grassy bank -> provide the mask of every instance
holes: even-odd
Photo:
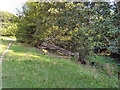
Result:
[[[69,60],[62,58],[57,58],[50,56],[51,55],[41,53],[41,51],[31,47],[27,47],[19,43],[12,41],[12,44],[9,50],[6,54],[2,65],[2,74],[3,74],[2,78],[2,82],[3,88],[114,88],[118,87],[118,80],[117,76],[108,76],[106,73],[102,72],[98,72],[100,71],[95,68],[92,68],[88,66],[84,66],[80,64],[77,64]],[[7,48],[9,41],[5,40],[2,40],[2,46],[1,44],[2,50],[2,52]]]

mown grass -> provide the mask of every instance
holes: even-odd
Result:
[[[4,57],[4,60],[2,64],[2,87],[5,88],[117,88],[118,86],[118,78],[115,76],[110,77],[104,73],[99,72],[98,70],[94,68],[88,67],[82,66],[84,65],[77,64],[69,60],[62,58],[57,58],[50,56],[47,54],[43,54],[38,50],[34,48],[28,48],[21,44],[16,42],[12,42],[12,45],[9,50]],[[3,51],[8,45],[9,41],[4,40],[2,41]]]

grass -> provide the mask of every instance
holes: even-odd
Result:
[[[94,62],[94,66],[93,64],[92,67],[97,69],[99,71],[103,73],[105,73],[109,76],[114,76],[118,77],[118,72],[119,66],[118,68],[119,64],[120,63],[114,62],[116,61],[112,58],[104,56],[99,56],[93,57],[95,56],[90,56],[88,57],[89,63]]]
[[[40,51],[34,48],[28,48],[21,44],[16,42],[12,41],[12,45],[7,53],[5,54],[3,63],[2,64],[2,87],[5,88],[117,88],[118,86],[118,80],[117,76],[114,76],[110,77],[104,73],[99,72],[97,69],[86,66],[86,67],[80,64],[77,64],[69,60],[62,58],[57,58],[50,56],[51,55],[41,53]],[[9,41],[5,40],[2,40],[2,50],[4,51],[8,45]]]

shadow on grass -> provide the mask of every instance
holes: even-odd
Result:
[[[36,50],[34,49],[29,49],[15,42],[13,42],[12,45],[9,50],[6,54],[4,58],[6,60],[4,60],[2,65],[3,79],[3,88],[45,88],[90,88],[111,87],[117,87],[118,84],[117,83],[118,81],[116,77],[109,77],[101,73],[99,73],[95,70],[91,68],[87,68],[80,65],[78,65],[70,61],[64,59],[60,59],[52,57],[51,57],[48,55],[47,54],[43,55]]]

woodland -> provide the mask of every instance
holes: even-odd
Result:
[[[92,59],[91,57],[97,58],[98,57],[103,57],[108,58],[108,59],[107,63],[111,62],[115,62],[116,68],[118,64],[119,66],[120,60],[120,18],[120,2],[33,2],[27,1],[22,7],[23,11],[17,10],[18,13],[15,15],[12,14],[7,12],[1,11],[0,10],[1,24],[0,30],[1,36],[14,37],[15,37],[18,43],[21,43],[29,47],[33,47],[47,52],[52,53],[63,56],[66,56],[74,58],[75,62],[79,63],[83,65],[99,66],[99,62],[104,60],[100,59],[96,61],[90,59]],[[120,73],[119,72],[119,69],[117,70],[116,74]]]
[[[21,8],[23,8],[23,12],[18,11],[17,17],[11,14],[3,12],[1,12],[2,18],[3,28],[5,28],[1,31],[1,35],[6,36],[15,36],[17,39],[17,41],[23,43],[28,44],[34,47],[40,48],[43,42],[46,43],[47,46],[42,45],[44,46],[41,48],[48,49],[49,49],[53,47],[53,51],[58,49],[53,46],[57,46],[64,49],[68,50],[68,52],[63,50],[57,50],[64,54],[66,53],[68,55],[72,52],[78,52],[80,55],[80,60],[84,59],[87,55],[91,55],[95,53],[97,53],[107,55],[112,57],[115,58],[115,54],[117,59],[119,58],[120,48],[119,49],[120,42],[119,44],[120,36],[119,38],[120,33],[119,26],[120,21],[119,20],[119,3],[114,3],[110,4],[110,2],[96,2],[98,3],[92,2],[93,3],[87,2],[80,2],[82,3],[76,2],[71,3],[67,2],[68,3],[62,2],[52,2],[47,3],[43,2],[44,3],[34,2],[28,2]],[[9,24],[6,24],[10,21],[10,22],[13,22]]]

